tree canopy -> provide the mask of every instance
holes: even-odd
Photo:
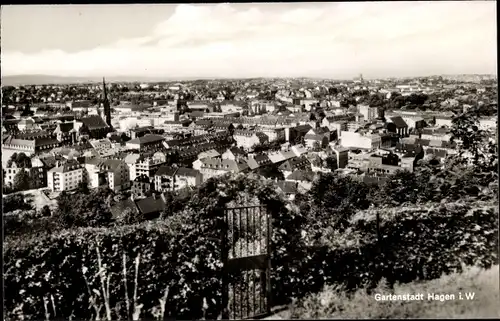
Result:
[[[20,191],[29,190],[31,186],[32,183],[31,178],[29,174],[26,170],[22,169],[18,171],[18,173],[14,176],[13,183],[13,189],[16,191]]]

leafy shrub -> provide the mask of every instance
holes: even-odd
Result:
[[[340,284],[350,291],[366,285],[373,288],[380,279],[386,278],[390,287],[396,282],[409,282],[419,279],[431,279],[439,277],[444,273],[460,272],[464,266],[477,266],[487,268],[494,264],[498,264],[497,235],[498,226],[496,205],[491,203],[468,205],[461,203],[436,204],[425,207],[402,207],[361,211],[351,218],[349,228],[343,232],[331,228],[324,230],[320,238],[309,238],[307,242],[310,247],[310,271],[316,270],[316,290],[326,284]],[[377,211],[380,219],[380,242],[377,236]]]
[[[4,255],[8,257],[5,263],[5,287],[10,290],[6,302],[7,318],[16,318],[15,311],[17,307],[27,319],[40,319],[45,317],[45,313],[49,313],[51,317],[72,318],[97,318],[98,313],[102,319],[110,313],[112,318],[127,318],[133,314],[134,302],[136,308],[142,305],[143,314],[152,317],[151,313],[168,288],[168,295],[165,313],[189,318],[192,312],[192,292],[197,282],[207,286],[206,291],[213,291],[203,279],[207,274],[202,273],[179,253],[184,250],[178,239],[182,236],[182,220],[173,220],[121,227],[111,229],[91,228],[77,229],[24,240],[20,238],[10,240],[6,244]],[[211,261],[204,255],[200,260],[199,265],[214,266],[214,257]],[[44,300],[54,301],[45,308]],[[130,309],[127,314],[127,303]]]
[[[28,210],[33,209],[31,205],[25,202],[25,197],[21,194],[14,194],[10,195],[7,195],[7,196],[3,198],[3,213],[7,213],[11,212],[15,210]]]
[[[51,211],[48,205],[44,205],[41,210],[41,214],[43,217],[47,217],[51,216]]]
[[[490,266],[498,262],[498,253],[494,251],[499,237],[494,233],[498,228],[496,206],[489,203],[475,203],[473,207],[458,203],[415,207],[368,209],[369,199],[366,187],[342,178],[336,178],[328,186],[333,190],[322,191],[317,184],[312,194],[302,196],[301,210],[287,205],[281,192],[270,182],[264,182],[256,176],[242,174],[209,179],[186,203],[184,210],[162,220],[107,228],[81,228],[57,231],[44,235],[8,238],[4,246],[6,303],[7,318],[18,318],[17,312],[28,318],[67,318],[129,318],[134,317],[161,318],[218,318],[223,310],[222,303],[221,229],[224,225],[224,208],[259,203],[272,215],[273,234],[271,242],[273,304],[282,304],[320,290],[327,284],[341,285],[350,291],[369,285],[368,290],[373,289],[382,278],[387,279],[389,288],[398,282],[437,278],[442,274],[461,270],[464,265]],[[78,199],[62,194],[59,211],[68,210],[72,215],[91,214],[93,209],[104,211],[100,206],[112,200],[112,195],[100,190]],[[255,242],[261,241],[260,231],[254,224],[246,236],[243,232],[228,242],[230,252],[241,244],[241,238],[249,236]],[[377,210],[379,215],[381,240],[377,239]],[[328,212],[309,210],[318,203]],[[341,194],[346,192],[353,204],[346,204]],[[336,215],[343,214],[343,225],[340,229]],[[335,184],[346,187],[348,191],[334,190]]]
[[[256,175],[248,175],[240,174],[235,176],[223,176],[219,178],[209,180],[199,188],[198,193],[192,197],[186,208],[192,215],[190,224],[196,227],[192,235],[186,235],[186,247],[191,246],[197,242],[207,243],[205,239],[200,239],[198,235],[203,235],[207,238],[219,238],[224,210],[227,206],[247,205],[253,199],[257,199],[261,205],[265,205],[272,216],[272,222],[273,232],[271,245],[272,261],[273,267],[272,272],[273,298],[276,303],[287,303],[290,297],[299,295],[301,290],[299,284],[302,278],[298,266],[302,265],[303,249],[300,229],[305,225],[305,217],[298,212],[288,210],[284,201],[285,197],[282,193],[278,191],[272,183],[263,181]],[[234,239],[233,245],[238,242]]]
[[[221,314],[222,269],[221,262],[220,226],[225,206],[242,194],[253,195],[272,212],[275,233],[272,240],[274,269],[272,274],[275,293],[282,299],[294,294],[296,283],[288,281],[291,275],[299,279],[298,270],[294,270],[294,260],[299,256],[294,251],[300,240],[299,228],[302,223],[299,216],[293,216],[285,207],[284,199],[271,184],[264,185],[256,178],[241,175],[234,177],[227,176],[207,181],[188,203],[185,211],[163,220],[126,226],[117,226],[106,228],[78,228],[45,235],[7,239],[4,247],[5,267],[5,289],[9,294],[5,302],[7,319],[14,319],[22,315],[28,319],[55,318],[129,318],[133,315],[151,318],[179,318],[183,319],[216,318]],[[64,198],[62,202],[66,207],[70,204]]]
[[[62,229],[59,223],[55,218],[43,216],[42,212],[37,212],[33,210],[28,211],[20,211],[11,215],[4,215],[3,219],[4,221],[4,235],[6,238],[19,237],[29,237],[35,235],[47,235],[58,231]]]
[[[109,225],[112,221],[112,214],[110,210],[110,206],[113,202],[113,193],[111,190],[104,188],[93,189],[89,194],[80,193],[70,194],[63,192],[59,195],[57,200],[58,208],[54,216],[64,228],[83,227],[101,227]]]

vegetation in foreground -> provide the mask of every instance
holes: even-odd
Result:
[[[393,290],[389,290],[383,281],[370,295],[363,288],[349,296],[339,287],[326,286],[322,292],[311,295],[291,305],[291,309],[279,315],[286,318],[303,319],[363,318],[384,319],[413,318],[498,318],[500,314],[499,301],[500,303],[499,286],[499,266],[497,265],[487,270],[476,268],[469,268],[462,273],[457,273],[446,275],[434,280],[423,282],[415,282],[403,285],[397,284]],[[374,296],[378,294],[411,294],[420,293],[424,294],[424,301],[377,301]],[[465,300],[441,301],[430,301],[426,299],[428,293],[453,294],[457,295],[460,291]],[[474,298],[470,300],[465,299],[465,292],[474,293]]]

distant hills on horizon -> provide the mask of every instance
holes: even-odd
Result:
[[[102,83],[102,77],[92,77],[94,76],[86,77],[65,76],[45,75],[13,75],[11,76],[2,76],[2,86],[34,85],[55,84],[68,84],[91,83]],[[202,77],[192,78],[183,78],[185,79],[162,77],[146,77],[124,76],[104,76],[107,82],[163,82],[161,81],[170,82],[180,80],[189,80],[202,79]],[[209,77],[204,79],[210,79]]]
[[[102,82],[102,77],[84,77],[66,76],[44,75],[13,75],[9,76],[1,76],[2,86],[36,85],[57,84],[67,85],[65,84],[98,83]],[[314,79],[328,79],[324,77],[243,77],[239,78],[233,77],[158,77],[131,76],[105,76],[107,82],[125,82],[129,83],[136,82],[148,83],[155,82],[164,82],[187,81],[200,80],[223,79],[275,79],[279,78]],[[400,77],[402,79],[426,77],[436,77],[440,76],[448,78],[467,77],[471,77],[478,76],[486,78],[496,78],[496,75],[486,74],[465,74],[463,75],[434,75],[426,76],[404,77]],[[398,77],[385,77],[385,79],[393,79]],[[350,79],[356,78],[355,76]]]

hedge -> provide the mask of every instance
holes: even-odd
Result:
[[[326,284],[341,285],[348,290],[354,290],[364,286],[373,287],[384,277],[391,287],[396,282],[405,283],[418,280],[439,278],[443,274],[463,271],[463,266],[476,266],[487,269],[498,262],[498,209],[495,203],[466,204],[457,202],[446,204],[434,204],[425,206],[401,207],[361,211],[351,219],[350,226],[347,230],[341,233],[331,230],[323,230],[323,238],[318,242],[311,244],[307,264],[303,266],[304,271],[312,271],[310,281],[314,288],[309,287],[310,292],[317,292]],[[380,243],[377,236],[377,211],[380,219]]]
[[[219,318],[222,310],[221,301],[222,277],[220,231],[224,207],[260,202],[273,215],[272,262],[272,290],[274,304],[281,304],[322,289],[325,284],[340,284],[350,291],[367,285],[374,286],[384,277],[391,284],[438,277],[442,274],[458,271],[465,265],[477,265],[487,267],[498,262],[497,243],[498,217],[495,204],[478,204],[468,205],[459,203],[413,207],[402,207],[362,211],[352,217],[349,227],[345,231],[323,228],[320,239],[316,241],[317,231],[308,230],[308,220],[302,212],[288,208],[283,196],[270,182],[264,183],[251,175],[225,176],[207,181],[189,201],[184,211],[164,220],[133,225],[107,228],[83,228],[56,232],[52,235],[7,239],[4,247],[5,319],[40,319],[44,318],[83,319],[175,318],[180,319]],[[377,242],[376,219],[377,210],[380,218],[382,242]],[[234,247],[239,243],[236,239],[231,241]]]
[[[53,318],[75,319],[91,319],[168,318],[193,319],[219,317],[221,312],[222,265],[220,259],[220,224],[224,207],[245,195],[252,195],[273,214],[273,228],[275,232],[272,239],[273,261],[279,263],[273,271],[274,286],[278,297],[286,297],[293,293],[293,284],[287,281],[294,258],[298,257],[293,250],[299,235],[300,217],[296,217],[286,209],[284,199],[271,184],[264,184],[256,178],[241,175],[234,177],[227,176],[207,181],[192,198],[183,212],[163,221],[149,222],[135,225],[106,228],[84,228],[60,231],[52,235],[12,238],[6,241],[4,249],[5,265],[5,319],[31,319]]]

